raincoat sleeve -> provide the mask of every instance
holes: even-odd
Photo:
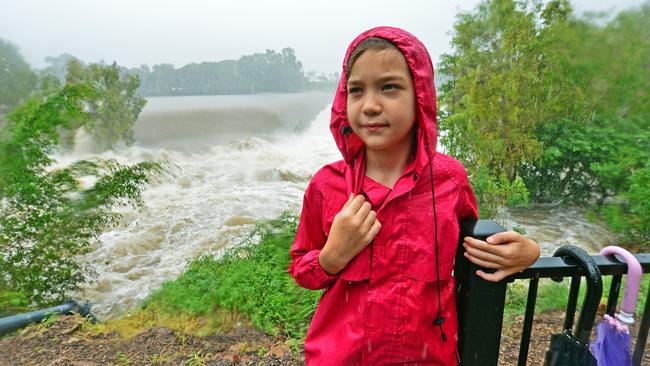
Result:
[[[335,275],[329,275],[321,266],[319,262],[319,254],[327,239],[322,226],[322,199],[321,194],[312,181],[306,191],[304,196],[302,212],[300,218],[296,236],[290,251],[292,259],[289,272],[300,286],[312,290],[327,288],[339,277]]]
[[[471,186],[468,179],[467,174],[463,171],[459,186],[459,200],[457,208],[457,213],[458,221],[468,220],[473,219],[478,219],[478,208],[475,195]]]

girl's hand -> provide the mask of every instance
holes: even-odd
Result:
[[[496,269],[496,272],[490,274],[478,269],[476,274],[482,278],[489,281],[497,282],[510,275],[521,271],[533,264],[540,257],[540,250],[537,243],[514,231],[510,231],[495,234],[489,237],[484,241],[465,236],[463,245],[466,251],[464,255],[469,260],[474,263],[485,268]]]
[[[361,195],[354,196],[352,193],[340,212],[334,218],[327,241],[320,253],[319,260],[321,267],[330,274],[335,274],[340,272],[347,264],[354,257],[375,238],[381,228],[381,224],[376,218],[376,214],[371,208],[371,204],[365,201],[365,197]]]

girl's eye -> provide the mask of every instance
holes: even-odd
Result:
[[[361,88],[359,87],[351,87],[350,89],[349,87],[348,93],[351,94],[356,94],[361,93]]]
[[[387,84],[382,87],[382,90],[387,91],[398,90],[399,88],[400,87],[396,84]]]

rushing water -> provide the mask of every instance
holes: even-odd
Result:
[[[120,208],[123,218],[113,230],[105,233],[94,243],[92,252],[84,257],[97,271],[96,281],[85,286],[78,296],[94,303],[93,312],[100,317],[113,317],[135,305],[165,281],[176,277],[190,260],[205,253],[215,253],[239,242],[257,219],[277,217],[283,210],[300,211],[303,193],[312,174],[324,164],[341,158],[329,131],[329,92],[282,95],[179,97],[151,98],[136,125],[136,145],[97,155],[92,152],[92,144],[84,134],[77,135],[78,147],[73,154],[57,157],[61,164],[88,157],[114,158],[123,163],[133,163],[144,160],[165,161],[170,165],[170,171],[143,192],[145,206],[139,210]],[[577,209],[537,207],[533,210],[511,209],[504,212],[502,221],[506,226],[523,228],[528,235],[540,243],[544,254],[550,254],[559,244],[576,244],[593,251],[614,241],[614,237],[596,224],[589,223]]]

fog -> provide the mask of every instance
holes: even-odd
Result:
[[[346,46],[361,31],[380,25],[390,25],[404,28],[422,39],[437,64],[441,53],[449,52],[452,26],[458,12],[472,9],[479,0],[441,1],[411,1],[398,3],[384,0],[364,1],[297,1],[281,0],[270,2],[245,0],[241,1],[153,1],[97,0],[91,1],[69,0],[56,1],[24,0],[18,1],[0,0],[0,37],[17,45],[28,62],[35,67],[45,67],[45,56],[56,56],[66,52],[88,62],[114,61],[125,67],[170,63],[177,67],[193,62],[236,59],[243,55],[288,47],[295,49],[297,58],[302,62],[305,70],[328,74],[339,70]],[[600,1],[578,0],[573,2],[577,11],[604,11],[610,13],[641,4],[642,0],[610,0]]]

